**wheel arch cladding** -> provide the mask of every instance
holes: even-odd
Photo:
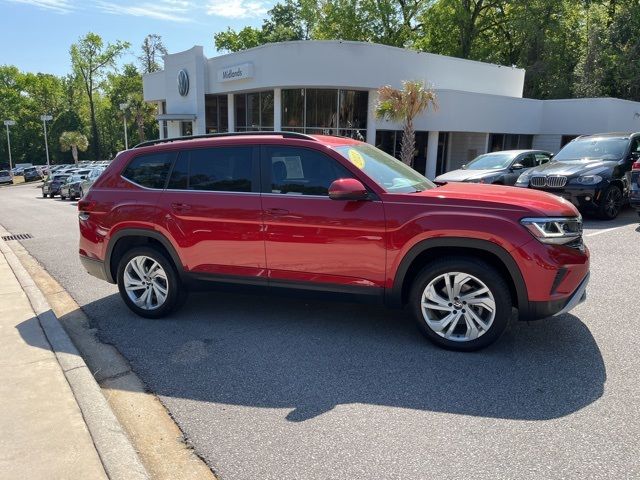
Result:
[[[511,294],[513,305],[525,313],[528,308],[528,294],[525,282],[521,272],[515,261],[509,253],[501,247],[488,241],[464,238],[441,238],[422,241],[413,247],[402,260],[396,273],[392,290],[388,300],[391,305],[401,306],[406,303],[413,280],[424,267],[432,260],[446,256],[463,256],[483,260],[495,268],[504,278],[509,288]]]
[[[151,246],[157,249],[167,257],[173,264],[179,276],[182,278],[184,274],[183,265],[179,256],[170,241],[160,233],[154,231],[142,229],[124,229],[117,232],[110,240],[107,250],[105,261],[108,279],[112,283],[116,283],[116,279],[118,264],[123,255],[132,248],[138,246]]]

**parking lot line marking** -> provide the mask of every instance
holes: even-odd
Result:
[[[590,237],[605,233],[619,229],[625,227],[623,226],[617,226],[619,227],[614,227],[598,231],[587,234],[585,237]]]

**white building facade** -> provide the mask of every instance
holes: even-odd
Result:
[[[364,140],[394,155],[400,154],[401,125],[376,118],[377,89],[385,84],[400,88],[403,80],[419,80],[431,85],[438,95],[438,111],[429,110],[416,119],[417,155],[414,167],[430,178],[461,166],[479,154],[503,149],[532,148],[556,152],[568,141],[578,135],[602,132],[640,130],[640,103],[611,98],[551,100],[538,100],[522,98],[525,70],[368,43],[333,41],[295,41],[268,45],[207,59],[200,46],[164,57],[165,70],[145,75],[143,79],[145,101],[157,103],[161,138],[210,133],[264,130],[291,131],[313,134],[345,135]]]

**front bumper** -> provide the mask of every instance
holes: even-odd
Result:
[[[529,186],[527,187],[533,190],[542,191],[559,196],[571,202],[577,209],[590,211],[597,209],[600,198],[604,189],[602,186],[585,186],[569,184],[562,188],[538,188]]]
[[[572,294],[568,297],[563,299],[545,302],[529,302],[529,308],[526,316],[520,319],[527,320],[533,320],[562,315],[568,312],[587,299],[586,289],[590,279],[590,273],[588,273]]]

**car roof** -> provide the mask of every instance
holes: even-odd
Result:
[[[193,148],[217,145],[231,143],[236,144],[240,141],[249,145],[259,144],[266,139],[270,144],[275,140],[280,140],[285,144],[292,140],[305,141],[315,144],[334,147],[334,146],[351,145],[364,143],[347,137],[343,137],[324,135],[307,135],[294,132],[266,132],[255,132],[207,135],[188,137],[179,137],[166,139],[162,139],[146,142],[133,147],[135,149],[142,149],[151,151],[164,146],[170,146],[170,150],[188,147]]]
[[[605,133],[599,133],[580,136],[573,140],[581,140],[591,138],[609,137],[614,138],[616,137],[621,138],[628,138],[636,135],[640,135],[640,132],[609,132]]]

